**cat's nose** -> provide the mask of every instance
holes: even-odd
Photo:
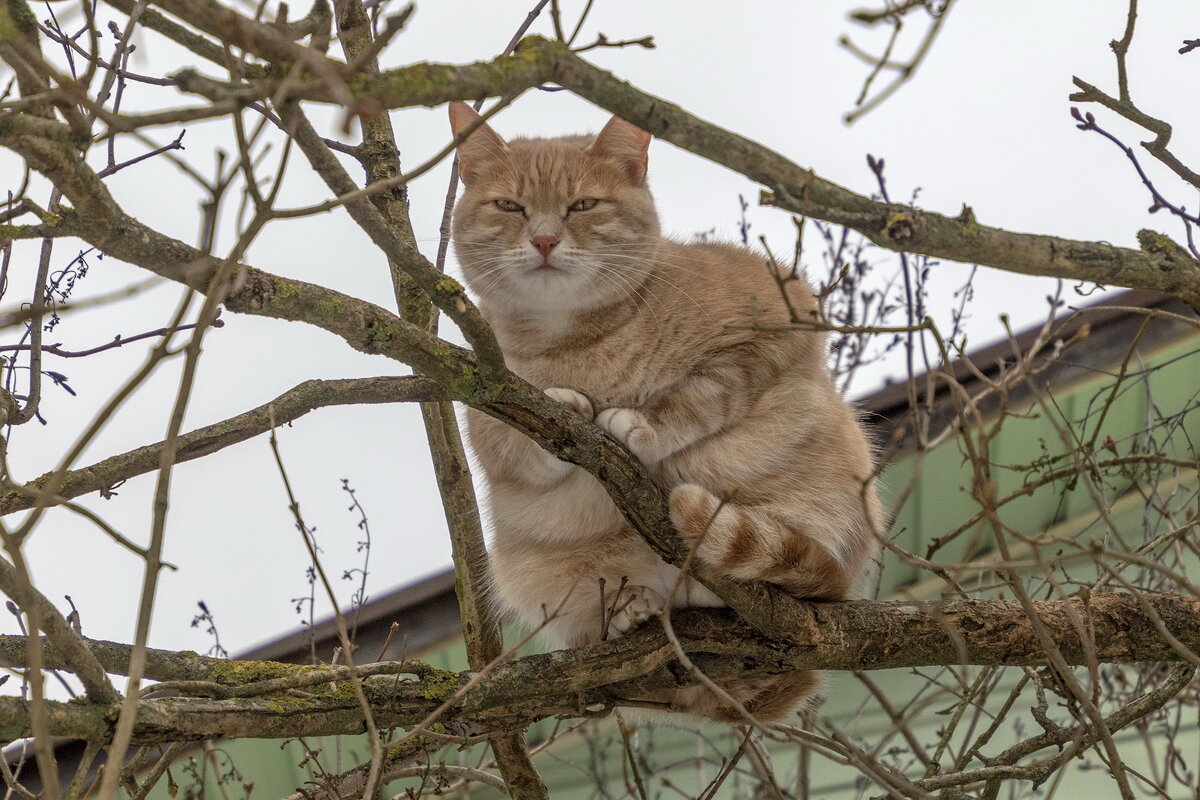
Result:
[[[558,236],[550,235],[539,235],[531,238],[531,242],[545,260],[554,248],[559,242]]]

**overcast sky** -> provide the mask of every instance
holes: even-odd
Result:
[[[865,154],[885,157],[892,194],[950,214],[969,203],[981,224],[1135,246],[1135,232],[1146,225],[1178,235],[1168,219],[1147,217],[1148,198],[1127,162],[1111,144],[1074,128],[1067,97],[1074,74],[1115,93],[1115,69],[1108,43],[1124,31],[1125,0],[1072,3],[959,3],[915,79],[852,127],[842,123],[869,70],[837,43],[844,33],[867,49],[881,50],[886,36],[847,21],[850,4],[793,0],[732,4],[686,1],[598,0],[580,40],[655,37],[656,49],[595,50],[588,57],[642,88],[719,125],[756,139],[826,178],[865,194],[874,189]],[[264,436],[175,469],[165,557],[181,569],[163,574],[150,642],[155,647],[207,650],[211,641],[189,623],[201,598],[214,613],[224,646],[234,652],[299,628],[293,598],[307,596],[306,557]],[[330,575],[361,566],[360,533],[340,481],[348,478],[369,516],[372,542],[367,593],[376,596],[450,565],[449,547],[416,408],[400,406],[320,409],[280,432],[280,444],[305,517],[313,525]],[[310,378],[403,374],[402,365],[354,352],[332,336],[309,326],[227,315],[225,327],[209,334],[186,430],[245,411]],[[133,635],[142,564],[78,518],[62,510],[50,512],[26,547],[38,584],[50,597],[73,596],[88,636],[128,641]],[[789,215],[756,207],[758,185],[657,140],[650,150],[650,178],[666,232],[686,239],[703,230],[736,237],[740,194],[750,200],[751,233],[767,235],[776,251],[791,252]],[[326,285],[387,307],[393,306],[385,261],[341,211],[309,219],[275,223],[253,244],[246,261],[262,269]],[[1196,164],[1200,109],[1194,98],[1200,58],[1175,52],[1199,21],[1194,0],[1172,0],[1144,6],[1130,58],[1131,92],[1144,111],[1175,123],[1177,156]],[[48,424],[31,423],[11,432],[10,466],[23,481],[49,470],[99,406],[141,362],[148,348],[135,345],[77,362],[51,358],[48,367],[68,375],[76,397],[48,385],[41,410]],[[425,1],[389,50],[387,64],[488,60],[502,48],[533,3],[504,0]],[[146,224],[195,243],[202,193],[168,161],[157,159],[118,173],[108,184],[130,212]],[[128,301],[67,316],[47,340],[78,350],[166,324],[180,293],[166,283]],[[1020,327],[1042,319],[1055,282],[981,269],[970,327],[973,347],[999,335],[1002,311]],[[164,367],[133,397],[85,454],[80,465],[163,438],[178,376],[178,361]],[[598,130],[609,115],[566,92],[529,92],[493,122],[502,135],[554,135]],[[154,477],[132,479],[110,501],[88,496],[80,500],[134,540],[147,541]],[[445,108],[403,110],[392,114],[406,166],[423,162],[449,141]],[[433,258],[449,166],[443,163],[412,185],[413,219],[424,253]],[[94,297],[144,280],[146,272],[94,256],[74,298]],[[185,157],[211,175],[215,147],[232,148],[227,120],[188,126]],[[133,69],[145,73],[174,71],[190,60],[157,38],[144,34]],[[327,191],[295,154],[282,204],[295,207],[327,198]],[[970,267],[942,263],[932,272],[934,316],[943,320]],[[5,308],[26,298],[36,264],[36,246],[17,248]],[[127,109],[196,102],[169,89],[132,90]],[[1147,137],[1096,108],[1100,122],[1132,142]],[[19,170],[11,154],[1,153],[0,173],[14,190]],[[78,243],[58,242],[54,264],[63,268],[79,250]],[[914,16],[896,53],[911,51],[921,26]],[[563,0],[564,15],[572,24],[583,2]],[[166,143],[178,130],[160,128],[151,135]],[[343,603],[354,591],[349,581],[338,581]],[[0,632],[15,632],[15,621],[4,615]],[[141,153],[131,140],[120,159]],[[532,29],[548,35],[548,18]]]

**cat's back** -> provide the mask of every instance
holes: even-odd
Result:
[[[789,267],[774,267],[764,253],[731,242],[711,241],[685,242],[664,238],[656,260],[657,276],[647,284],[657,297],[657,308],[647,311],[645,323],[659,329],[668,327],[698,355],[714,348],[749,345],[789,350],[790,360],[818,367],[824,360],[825,336],[814,324],[819,318],[817,301],[803,273],[793,274]]]
[[[803,274],[793,274],[789,266],[772,264],[764,253],[733,242],[713,241],[683,242],[665,238],[659,262],[669,280],[683,289],[692,291],[713,310],[723,315],[758,316],[764,324],[780,325],[796,321],[791,318],[793,310],[800,320],[812,320],[817,312],[817,302]],[[773,277],[773,272],[779,275],[781,281]]]

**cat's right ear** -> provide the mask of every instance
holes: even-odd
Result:
[[[594,153],[615,160],[635,184],[640,185],[645,181],[648,163],[648,148],[651,141],[651,135],[619,117],[614,115],[597,136],[590,149]]]
[[[481,121],[480,115],[467,104],[459,101],[449,103],[449,115],[452,132],[456,138],[465,135],[467,138],[458,144],[457,150],[460,179],[466,184],[470,184],[478,176],[480,166],[486,159],[501,157],[506,148],[504,140],[489,126]]]

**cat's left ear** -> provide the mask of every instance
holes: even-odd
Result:
[[[648,165],[648,149],[651,139],[650,134],[614,115],[597,136],[591,147],[592,153],[616,160],[635,184],[644,183]]]

